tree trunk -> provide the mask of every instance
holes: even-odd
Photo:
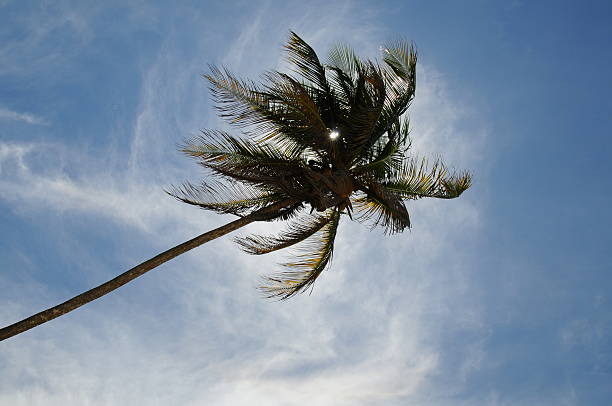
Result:
[[[190,240],[176,246],[130,269],[117,277],[72,298],[67,301],[8,326],[0,329],[0,341],[21,333],[76,309],[111,292],[138,277],[172,259],[211,240],[215,239],[238,229],[252,222],[274,218],[274,214],[291,202],[283,201],[258,210],[253,213],[210,231],[202,234]]]

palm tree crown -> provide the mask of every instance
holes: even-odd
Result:
[[[167,192],[187,203],[220,213],[235,214],[239,218],[175,246],[105,282],[64,302],[0,329],[0,342],[74,310],[113,291],[178,256],[205,243],[234,231],[255,221],[287,220],[287,228],[277,236],[254,235],[235,239],[247,253],[258,255],[300,244],[301,250],[294,261],[284,264],[286,271],[267,277],[262,289],[267,296],[286,299],[310,287],[331,261],[336,233],[342,215],[376,226],[382,226],[387,233],[398,233],[411,226],[404,200],[431,197],[448,199],[457,197],[471,185],[470,173],[450,174],[442,163],[437,162],[428,168],[425,161],[407,158],[409,123],[403,116],[414,96],[415,86],[416,53],[410,44],[399,43],[383,48],[383,64],[361,59],[348,47],[333,48],[326,65],[321,63],[313,49],[296,34],[291,33],[286,50],[295,75],[274,71],[266,73],[263,84],[238,79],[227,70],[213,67],[207,77],[220,115],[240,130],[240,137],[222,131],[204,130],[200,136],[186,142],[181,151],[194,158],[214,176],[214,181],[195,185],[186,183]]]
[[[449,173],[440,161],[428,167],[425,161],[407,158],[406,153],[410,146],[408,119],[403,116],[415,95],[417,53],[411,44],[400,42],[382,48],[382,63],[360,58],[348,47],[333,47],[326,63],[321,63],[314,50],[292,31],[285,50],[294,74],[271,71],[265,74],[263,84],[238,79],[227,70],[212,66],[207,76],[219,115],[239,130],[239,137],[219,130],[203,130],[201,135],[187,141],[181,150],[211,172],[217,180],[197,185],[186,183],[167,192],[182,201],[209,210],[246,217],[274,204],[275,209],[260,216],[259,220],[285,220],[287,229],[276,236],[255,235],[235,239],[246,253],[258,255],[300,244],[301,250],[295,261],[284,264],[285,272],[267,277],[262,289],[268,297],[288,298],[310,287],[331,261],[336,233],[342,215],[376,226],[382,226],[388,234],[401,232],[411,224],[404,200],[431,197],[448,199],[457,197],[471,185],[471,174]]]

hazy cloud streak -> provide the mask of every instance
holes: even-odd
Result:
[[[43,118],[30,113],[22,113],[14,111],[4,108],[0,108],[0,119],[6,119],[24,122],[28,124],[37,125],[48,126],[50,123]]]

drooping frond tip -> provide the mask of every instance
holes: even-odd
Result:
[[[267,298],[277,298],[282,300],[287,299],[311,287],[322,272],[330,266],[333,253],[334,243],[340,218],[340,214],[339,210],[333,210],[327,217],[328,221],[324,223],[320,230],[304,241],[300,252],[296,256],[296,261],[283,264],[288,270],[272,276],[264,277],[263,284],[260,289]]]
[[[387,234],[395,234],[403,231],[411,226],[410,217],[401,196],[387,189],[378,182],[371,182],[365,195],[354,199],[353,204],[358,213],[357,219],[362,222],[369,223],[371,227],[382,226]]]
[[[288,228],[275,237],[269,236],[252,235],[245,237],[238,237],[233,240],[246,252],[253,255],[261,255],[289,247],[299,243],[310,237],[331,221],[330,217],[318,215],[310,215],[299,218],[288,224]]]

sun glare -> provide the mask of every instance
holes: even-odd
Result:
[[[329,135],[330,139],[334,140],[334,139],[338,138],[339,134],[340,133],[336,130],[332,130],[334,131],[331,131]]]

